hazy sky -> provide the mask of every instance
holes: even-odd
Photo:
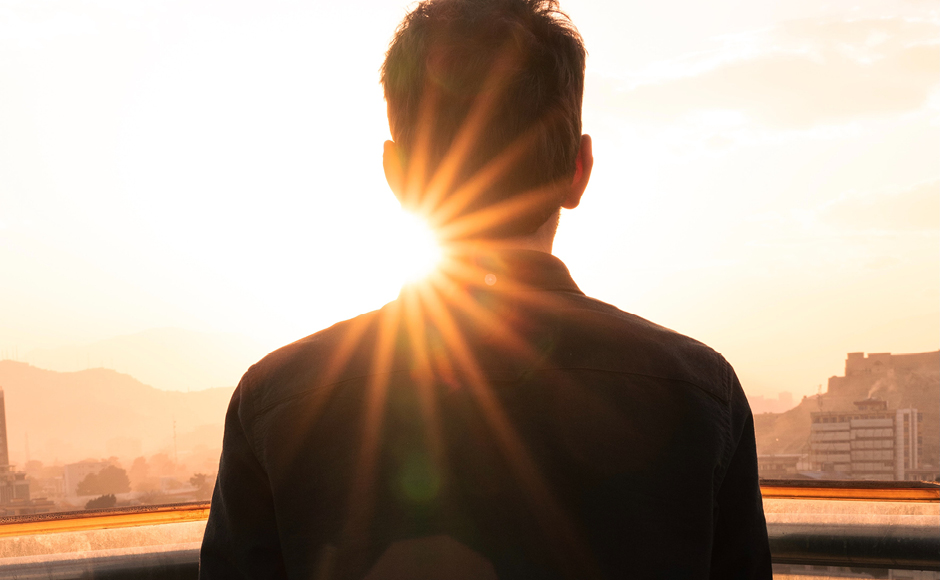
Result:
[[[272,348],[390,300],[398,293],[401,216],[381,171],[382,140],[389,138],[378,72],[388,40],[408,6],[399,2],[77,1],[0,2],[0,349],[22,353],[167,326],[250,335]],[[841,370],[846,351],[913,352],[940,349],[940,13],[937,2],[597,2],[582,0],[562,3],[584,35],[589,54],[583,127],[594,137],[595,171],[581,207],[563,215],[556,250],[585,292],[708,343],[730,359],[750,394],[809,393]]]

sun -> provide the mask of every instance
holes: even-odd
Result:
[[[418,216],[402,209],[397,217],[394,231],[395,247],[395,258],[398,268],[405,282],[413,282],[425,277],[433,271],[439,264],[443,256],[442,248],[434,232],[425,221]]]

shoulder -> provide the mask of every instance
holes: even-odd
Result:
[[[732,390],[736,381],[733,369],[721,354],[700,341],[599,300],[584,296],[579,296],[572,299],[559,315],[568,337],[565,342],[574,355],[600,370],[642,375],[683,382],[693,385],[724,401],[730,400]]]
[[[339,382],[368,374],[370,362],[365,353],[370,352],[376,337],[376,331],[383,315],[389,309],[390,304],[380,309],[340,322],[271,352],[249,368],[241,379],[239,386],[244,403],[248,405],[253,413],[260,413],[280,403],[307,394],[325,384]]]

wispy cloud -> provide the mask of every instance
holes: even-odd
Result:
[[[624,90],[601,86],[602,101],[613,110],[635,117],[666,121],[710,110],[738,111],[767,125],[790,128],[805,127],[909,111],[922,107],[938,84],[937,72],[940,68],[940,25],[934,22],[896,19],[845,21],[804,20],[791,22],[759,33],[729,37],[720,51],[677,60],[660,67],[662,76]]]
[[[820,221],[845,229],[856,230],[905,231],[903,232],[940,230],[940,179],[920,183],[900,191],[861,195],[845,195],[836,200],[825,205],[819,212]]]

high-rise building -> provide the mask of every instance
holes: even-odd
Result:
[[[3,390],[0,387],[0,467],[7,466],[10,464],[9,459],[7,435],[5,416],[5,403]]]
[[[29,483],[26,478],[26,473],[22,471],[16,471],[9,461],[8,442],[5,417],[5,401],[3,389],[0,387],[0,515],[17,515],[41,513],[51,511],[54,507],[54,503],[43,498],[35,500],[30,499]]]
[[[810,462],[815,470],[826,472],[836,472],[853,479],[882,480],[897,480],[920,479],[920,449],[922,442],[921,424],[922,416],[915,408],[889,410],[887,402],[879,399],[870,398],[855,402],[855,411],[824,411],[811,413]]]

